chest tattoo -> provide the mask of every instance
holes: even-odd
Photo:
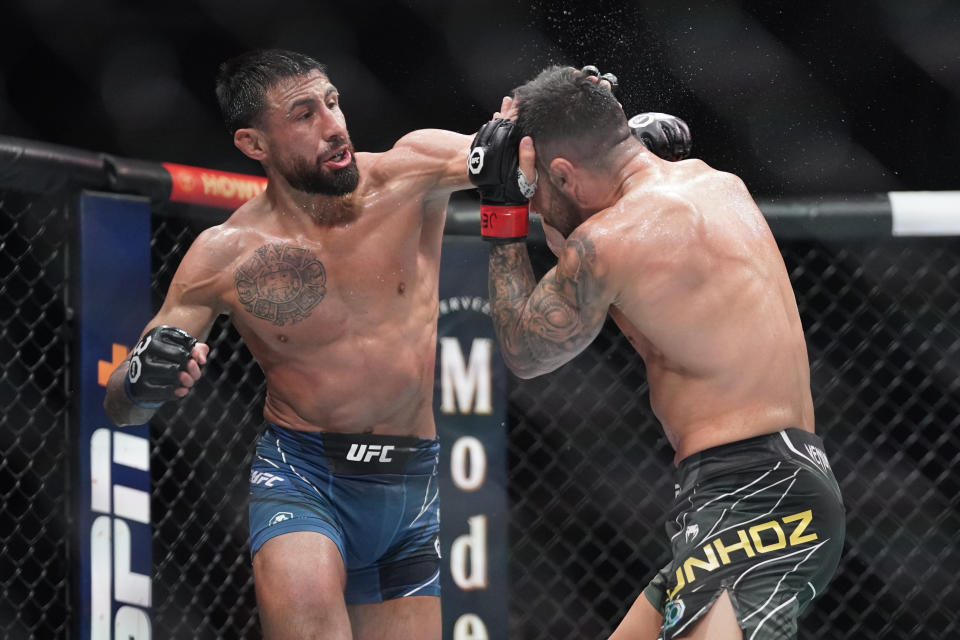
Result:
[[[236,271],[234,275],[239,301],[250,314],[279,326],[298,322],[309,316],[312,310],[326,295],[326,273],[323,265],[312,252],[296,246],[283,244],[267,244],[258,248]]]

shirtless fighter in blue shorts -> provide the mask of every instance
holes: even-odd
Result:
[[[550,372],[573,358],[595,339],[609,313],[645,362],[652,407],[677,455],[678,491],[666,524],[674,556],[635,603],[610,640],[672,638],[765,640],[796,637],[798,615],[823,591],[837,567],[844,539],[844,512],[839,489],[815,429],[807,352],[796,301],[780,252],[764,219],[741,180],[696,160],[668,163],[648,152],[630,134],[630,124],[604,82],[568,67],[553,67],[519,88],[500,110],[517,122],[494,121],[480,129],[475,144],[485,155],[518,153],[523,179],[494,165],[474,177],[483,199],[483,236],[490,241],[489,283],[493,320],[506,364],[519,376],[527,378]],[[538,283],[534,278],[525,243],[525,197],[541,216],[558,263]]]
[[[336,89],[323,66],[302,54],[274,50],[246,54],[222,65],[216,93],[236,147],[263,165],[269,183],[265,191],[238,209],[226,222],[202,232],[184,256],[158,314],[147,324],[138,346],[109,379],[105,407],[115,424],[145,423],[164,402],[189,393],[210,350],[203,342],[217,316],[227,313],[265,374],[267,390],[264,411],[266,423],[251,471],[250,524],[254,575],[260,617],[266,639],[437,640],[441,637],[437,481],[438,445],[432,407],[438,307],[438,268],[448,195],[471,186],[465,167],[472,137],[441,130],[422,130],[405,135],[386,153],[354,153]]]

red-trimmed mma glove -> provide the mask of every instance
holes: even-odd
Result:
[[[673,161],[681,160],[689,156],[691,149],[691,138],[689,128],[683,120],[675,116],[662,113],[649,112],[636,115],[629,119],[628,124],[634,136],[639,140],[653,153],[664,160]]]
[[[514,122],[500,118],[488,122],[481,127],[473,141],[468,159],[468,173],[471,181],[479,190],[481,202],[481,235],[484,240],[501,243],[521,241],[525,239],[529,230],[528,209],[528,199],[521,190],[518,180],[518,148],[521,135]]]
[[[146,409],[159,408],[167,401],[175,398],[174,391],[181,386],[179,379],[179,372],[185,369],[197,339],[179,328],[164,325],[153,328],[141,339],[132,352],[125,381],[126,394],[136,406]]]

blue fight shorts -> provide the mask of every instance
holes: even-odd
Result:
[[[439,496],[438,491],[439,441],[412,437],[302,432],[269,423],[259,441],[251,468],[249,516],[251,557],[270,538],[290,532],[311,531],[327,536],[337,545],[347,570],[346,604],[374,603],[407,596],[440,596]]]

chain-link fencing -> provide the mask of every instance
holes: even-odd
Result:
[[[960,634],[960,589],[954,576],[960,564],[960,477],[955,470],[960,460],[960,244],[954,239],[875,239],[837,243],[792,240],[780,243],[797,297],[808,341],[817,421],[848,509],[844,556],[833,583],[808,611],[801,624],[800,638],[953,638]],[[510,445],[512,638],[600,638],[620,619],[651,575],[669,559],[662,525],[673,495],[672,451],[650,413],[642,362],[611,322],[584,355],[549,376],[515,384],[511,396]]]
[[[842,241],[790,240],[780,242],[797,295],[809,345],[818,424],[848,507],[847,542],[837,577],[801,621],[801,638],[952,638],[960,632],[960,590],[953,575],[960,564],[960,416],[960,245],[953,239],[879,239]],[[614,627],[654,571],[668,560],[662,520],[673,495],[672,453],[650,413],[642,362],[611,323],[585,353],[550,376],[511,383],[509,431],[511,640],[603,638]],[[0,277],[3,416],[0,421],[0,634],[12,638],[65,638],[71,623],[71,442],[68,428],[70,348],[68,279],[69,207],[4,190],[0,194]],[[229,323],[221,319],[211,332],[212,358],[199,387],[183,402],[165,407],[151,426],[152,511],[154,519],[154,636],[160,638],[259,638],[249,561],[246,502],[250,454],[261,424],[263,376]],[[154,301],[158,305],[185,250],[206,223],[187,208],[172,208],[153,218]],[[538,246],[533,252],[538,273],[546,269],[550,254]]]
[[[69,607],[72,520],[69,463],[72,453],[68,416],[70,327],[67,315],[68,251],[65,201],[57,195],[43,199],[12,191],[0,191],[0,608],[0,636],[7,638],[57,638],[66,635]]]

